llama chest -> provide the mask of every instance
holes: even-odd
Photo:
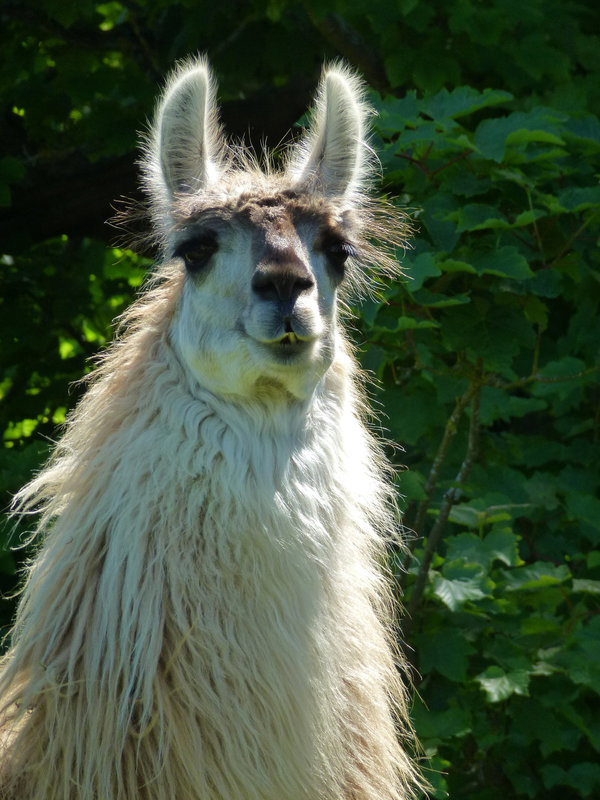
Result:
[[[300,533],[298,515],[289,515],[283,505],[267,519],[256,516],[248,507],[242,518],[236,502],[227,514],[222,506],[212,514],[210,507],[205,511],[202,528],[192,553],[171,566],[166,585],[164,639],[159,672],[175,690],[173,700],[197,739],[198,750],[208,761],[207,774],[220,774],[221,764],[237,765],[233,773],[228,765],[227,782],[235,781],[239,769],[238,786],[215,796],[246,796],[249,784],[257,787],[257,798],[308,797],[307,775],[315,775],[320,758],[317,742],[322,741],[323,675],[328,662],[327,649],[334,633],[326,615],[326,571]],[[226,530],[219,527],[226,515],[229,520]]]

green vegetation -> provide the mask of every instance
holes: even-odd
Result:
[[[399,254],[406,276],[360,306],[356,327],[363,363],[379,380],[372,392],[384,425],[406,451],[394,454],[405,523],[411,533],[409,554],[391,553],[391,561],[409,616],[402,626],[419,676],[414,715],[437,798],[566,800],[600,795],[600,357],[600,119],[600,14],[594,1],[387,0],[379,3],[263,0],[208,6],[191,0],[68,4],[58,0],[5,3],[0,14],[4,40],[0,84],[6,142],[0,160],[2,255],[0,271],[0,386],[4,447],[0,452],[2,505],[48,454],[48,441],[82,389],[67,387],[89,368],[88,360],[110,336],[111,321],[127,304],[142,280],[149,258],[109,246],[114,232],[100,226],[108,201],[133,192],[134,137],[151,111],[157,84],[176,58],[200,50],[208,52],[219,76],[227,126],[242,133],[248,119],[256,142],[265,130],[275,144],[304,109],[324,57],[343,57],[362,71],[369,83],[375,110],[373,145],[382,163],[382,190],[411,213],[415,233],[411,249]],[[10,591],[23,553],[11,551],[11,525],[6,526],[0,558],[0,588]],[[14,605],[4,601],[1,622],[7,625]]]

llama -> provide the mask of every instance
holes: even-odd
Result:
[[[375,235],[398,241],[405,234],[398,216],[366,196],[371,160],[364,140],[368,111],[359,79],[342,65],[324,70],[306,136],[289,149],[283,168],[263,167],[241,147],[227,144],[218,125],[213,78],[201,57],[181,64],[166,84],[144,149],[143,179],[160,256],[155,275],[122,320],[119,335],[104,355],[47,466],[16,496],[16,511],[41,514],[36,533],[41,543],[21,595],[11,646],[0,669],[0,797],[15,800],[397,800],[413,797],[421,783],[407,751],[412,738],[391,630],[390,591],[380,569],[395,523],[389,472],[380,447],[366,428],[361,375],[341,326],[350,293],[366,287],[369,262],[387,263],[371,244]]]

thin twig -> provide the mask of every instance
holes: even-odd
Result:
[[[305,0],[302,5],[312,25],[325,40],[346,59],[357,67],[364,76],[369,84],[383,94],[387,94],[390,89],[389,81],[381,56],[368,42],[359,31],[350,24],[342,15],[337,12],[323,9],[315,10],[312,3]]]
[[[598,212],[595,211],[586,219],[572,235],[556,257],[553,260],[550,267],[554,267],[568,250],[581,233],[589,224],[592,220],[598,216]]]
[[[395,156],[407,160],[411,163],[418,169],[426,176],[429,177],[429,172],[427,168],[422,165],[419,161],[411,156],[405,152],[395,153]]]
[[[538,251],[536,245],[531,242],[527,241],[527,239],[519,234],[514,230],[514,229],[510,230],[510,234],[519,241],[531,250]]]
[[[489,378],[483,381],[484,384],[505,390],[510,390],[523,387],[531,383],[539,383],[548,384],[561,383],[579,379],[600,371],[600,364],[594,366],[576,373],[565,376],[545,377],[538,374],[533,374],[525,378],[521,378],[509,383],[505,383],[498,379]]]
[[[430,173],[429,177],[432,178],[437,174],[442,171],[459,161],[464,159],[474,152],[473,150],[466,150],[450,160],[446,163],[437,168]]]
[[[155,54],[155,50],[149,43],[140,25],[136,14],[129,7],[127,15],[127,22],[133,34],[135,39],[140,47],[144,57],[153,74],[156,79],[161,79],[164,73]]]
[[[479,440],[479,411],[481,387],[481,378],[474,379],[471,406],[471,416],[467,449],[462,463],[453,486],[446,492],[437,518],[427,538],[427,542],[417,576],[407,608],[407,618],[404,624],[404,633],[407,638],[415,622],[416,616],[421,604],[431,564],[445,528],[452,508],[460,500],[462,493],[462,488],[471,470],[477,456]]]
[[[435,457],[424,488],[426,496],[419,504],[413,529],[417,537],[421,535],[425,518],[430,502],[431,496],[436,486],[441,469],[452,441],[457,431],[459,422],[465,409],[471,400],[476,387],[472,382],[465,393],[457,399],[454,409],[446,424],[441,442]]]
[[[546,259],[543,247],[542,240],[537,224],[537,220],[535,217],[534,213],[532,222],[536,241],[544,263],[546,262]],[[532,201],[531,192],[528,187],[525,187],[525,191],[527,196],[529,208],[532,213],[534,212],[533,204]]]

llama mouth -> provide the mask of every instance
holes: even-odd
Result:
[[[272,352],[276,352],[280,356],[299,356],[307,351],[312,346],[312,341],[299,338],[295,333],[291,332],[286,334],[276,341],[270,344],[270,348]]]
[[[293,332],[287,332],[278,339],[267,341],[254,339],[264,350],[268,351],[270,357],[281,363],[290,363],[299,361],[311,350],[314,344],[314,339],[307,339],[301,338]]]

